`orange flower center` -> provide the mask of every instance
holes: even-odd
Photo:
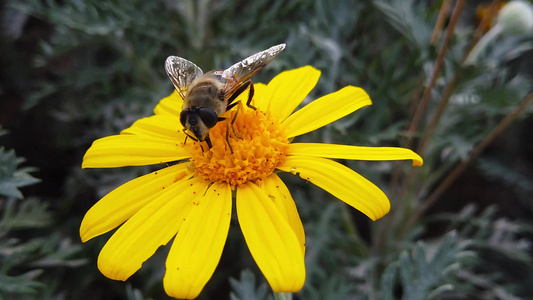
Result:
[[[289,149],[289,142],[283,129],[278,119],[272,118],[268,112],[266,114],[258,109],[254,110],[244,105],[239,105],[238,112],[236,108],[226,113],[227,121],[221,121],[208,132],[212,143],[212,148],[209,150],[206,143],[193,142],[191,163],[199,177],[202,177],[212,182],[225,182],[234,187],[246,182],[264,178],[273,173],[276,167],[284,161]],[[229,134],[227,140],[228,125],[238,113],[234,123],[229,125]],[[231,144],[231,150],[228,142]]]

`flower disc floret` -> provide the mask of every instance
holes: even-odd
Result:
[[[228,121],[222,121],[210,130],[210,137],[214,146],[209,150],[204,143],[193,142],[191,162],[198,175],[213,182],[224,182],[230,184],[233,188],[249,181],[255,181],[266,177],[273,173],[277,166],[283,163],[289,149],[289,141],[279,121],[267,112],[266,113],[241,105],[240,109],[229,111],[225,116]],[[231,149],[226,140],[227,133]],[[237,116],[234,123],[230,123],[235,117],[235,113]]]

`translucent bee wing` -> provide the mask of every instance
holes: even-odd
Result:
[[[193,63],[183,58],[175,56],[170,56],[166,59],[165,66],[165,70],[171,81],[183,99],[185,99],[186,92],[189,85],[197,78],[203,75],[203,71],[197,66]]]
[[[255,54],[235,64],[222,72],[222,77],[226,82],[226,87],[225,92],[228,97],[230,96],[244,83],[263,68],[273,61],[285,48],[286,44],[280,44]]]

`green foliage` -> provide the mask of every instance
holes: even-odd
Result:
[[[15,154],[14,150],[7,151],[2,147],[0,147],[0,195],[20,199],[24,197],[18,188],[33,184],[40,181],[38,179],[33,177],[29,173],[36,170],[28,167],[22,168],[18,168],[18,165],[26,161],[22,158],[17,158]]]
[[[410,299],[414,300],[431,299],[443,292],[454,288],[452,284],[446,283],[445,278],[455,271],[460,268],[465,261],[475,255],[470,251],[466,250],[469,244],[468,241],[460,242],[455,233],[451,232],[442,241],[431,248],[420,241],[411,252],[403,251],[400,255],[398,260],[390,264],[384,272],[381,287],[382,299],[387,300],[393,300],[394,284],[394,280],[395,276],[400,276],[403,293],[402,299]],[[428,259],[428,250],[435,253]]]
[[[458,229],[457,234],[459,241],[469,241],[468,249],[476,253],[476,259],[470,262],[468,267],[455,270],[454,275],[450,280],[454,287],[456,294],[461,294],[470,299],[516,299],[523,297],[531,292],[530,284],[523,284],[531,279],[531,271],[528,266],[533,262],[530,253],[530,240],[524,237],[533,233],[531,225],[520,221],[511,221],[497,216],[498,212],[495,206],[490,206],[478,213],[475,204],[468,204],[457,214],[443,213],[435,216],[433,222],[440,222],[445,221],[452,228]]]
[[[81,250],[81,245],[74,245],[69,241],[64,239],[57,233],[50,233],[50,236],[29,234],[22,234],[29,231],[39,231],[44,234],[52,223],[53,217],[47,204],[33,198],[24,198],[22,194],[18,188],[30,185],[40,181],[29,174],[34,168],[18,166],[26,160],[16,156],[13,150],[7,152],[1,147],[0,152],[0,263],[0,300],[4,297],[21,299],[32,298],[46,290],[47,285],[43,280],[44,269],[66,267],[75,268],[85,263],[85,259],[73,259]],[[56,280],[48,280],[49,283]]]
[[[386,15],[386,21],[390,23],[390,25],[401,33],[404,37],[408,39],[409,43],[419,48],[427,47],[431,36],[432,26],[427,20],[423,19],[424,11],[427,10],[426,4],[421,3],[413,0],[397,1],[376,0],[372,2],[382,13]]]
[[[84,152],[96,138],[118,133],[139,118],[150,115],[157,101],[173,90],[162,66],[167,55],[178,55],[197,63],[204,70],[223,68],[255,52],[285,41],[288,46],[279,58],[253,78],[258,82],[267,82],[280,71],[309,64],[322,71],[321,80],[303,104],[347,85],[361,86],[370,94],[374,104],[297,140],[371,146],[405,146],[410,135],[407,131],[434,70],[446,26],[435,44],[429,44],[442,1],[385,0],[363,1],[354,0],[190,1],[7,0],[2,10],[2,81],[0,85],[0,123],[11,132],[10,136],[0,129],[0,174],[0,297],[8,299],[160,299],[164,297],[161,281],[166,250],[160,250],[125,284],[105,279],[96,268],[97,255],[107,238],[97,238],[82,245],[77,232],[83,215],[96,201],[119,184],[150,171],[151,167],[110,169],[93,171],[79,169]],[[531,34],[514,38],[503,35],[480,54],[477,64],[464,66],[462,62],[479,21],[474,14],[478,2],[467,1],[428,99],[426,111],[409,147],[416,150],[435,113],[442,113],[422,155],[425,166],[414,171],[408,164],[385,162],[343,162],[372,181],[389,195],[392,207],[389,215],[374,223],[325,192],[290,175],[284,177],[295,200],[306,231],[306,284],[294,299],[527,299],[533,292],[533,263],[530,246],[533,235],[531,115],[533,107],[525,108],[516,123],[490,144],[438,201],[427,205],[427,199],[459,163],[469,161],[473,150],[532,91]],[[200,299],[273,299],[266,281],[254,266],[239,231],[232,225],[223,260]],[[32,177],[36,169],[42,182]],[[447,101],[440,112],[438,106]]]
[[[527,166],[510,166],[503,163],[492,158],[484,158],[479,160],[478,165],[479,167],[490,179],[504,184],[510,188],[517,191],[518,198],[523,204],[531,210],[533,210],[533,204],[528,196],[533,193],[533,177],[531,174],[531,169],[528,169]]]
[[[143,300],[145,299],[141,291],[137,289],[132,288],[130,285],[127,285],[126,290],[126,295],[128,300]]]
[[[269,294],[269,290],[267,286],[264,282],[257,286],[256,279],[254,273],[248,270],[243,270],[240,275],[240,279],[238,280],[230,277],[230,284],[233,291],[230,295],[230,299],[233,300],[272,300],[272,296]]]

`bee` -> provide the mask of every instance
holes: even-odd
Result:
[[[233,154],[233,150],[229,141],[229,120],[221,115],[241,102],[234,100],[249,87],[249,93],[246,105],[251,108],[256,109],[251,103],[254,93],[251,77],[273,61],[285,49],[285,44],[280,44],[248,57],[224,70],[213,70],[204,74],[202,70],[193,63],[181,57],[171,56],[166,59],[165,70],[171,81],[183,100],[183,104],[180,119],[184,133],[193,140],[207,143],[208,147],[213,147],[209,138],[209,130],[222,120],[228,122],[228,128],[226,132],[226,141]],[[238,111],[231,122],[233,127]],[[232,127],[235,136],[238,136]]]

